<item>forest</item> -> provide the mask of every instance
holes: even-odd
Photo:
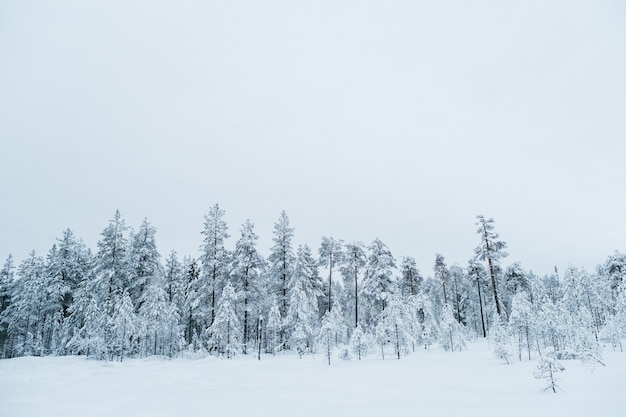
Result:
[[[163,260],[156,247],[156,228],[145,219],[136,231],[128,226],[118,210],[102,232],[95,251],[88,247],[67,228],[43,258],[33,252],[17,266],[10,254],[0,272],[0,357],[63,355],[83,355],[112,362],[152,356],[187,357],[203,354],[227,358],[243,355],[264,356],[290,351],[301,356],[313,353],[321,354],[330,362],[340,358],[358,360],[369,354],[398,359],[436,344],[449,351],[464,350],[468,342],[487,337],[496,356],[504,361],[544,359],[540,366],[550,373],[556,359],[577,358],[601,362],[602,346],[622,351],[621,340],[626,334],[626,255],[617,251],[591,272],[571,266],[564,271],[538,276],[514,262],[503,266],[507,246],[496,233],[494,221],[478,215],[475,255],[466,265],[448,264],[443,254],[435,254],[432,269],[426,275],[409,255],[397,260],[385,244],[376,238],[369,245],[323,236],[316,252],[307,245],[293,246],[294,231],[284,210],[274,226],[270,253],[264,257],[257,249],[258,237],[250,220],[242,224],[234,248],[224,247],[230,233],[223,210],[217,204],[205,215],[199,257],[183,256],[182,260],[174,250]]]

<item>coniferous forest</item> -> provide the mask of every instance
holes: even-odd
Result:
[[[570,266],[564,271],[541,276],[525,270],[518,262],[503,266],[507,244],[499,239],[493,219],[477,216],[475,256],[464,265],[448,263],[442,254],[434,254],[433,265],[418,265],[411,256],[396,258],[382,240],[376,239],[368,244],[324,236],[316,247],[293,245],[294,229],[283,211],[275,224],[269,254],[258,252],[254,224],[247,220],[240,228],[233,248],[224,246],[230,232],[222,210],[217,204],[206,213],[198,257],[180,256],[174,251],[161,257],[156,246],[156,228],[146,220],[135,230],[128,226],[118,211],[102,231],[96,249],[89,248],[68,228],[44,257],[33,252],[17,266],[10,254],[0,272],[0,357],[60,355],[82,355],[107,360],[152,356],[181,357],[208,354],[226,358],[249,354],[259,358],[288,350],[302,356],[313,352],[328,358],[360,359],[368,354],[397,359],[436,343],[448,351],[462,350],[472,339],[487,338],[496,356],[504,361],[546,359],[541,365],[551,372],[552,358],[585,358],[601,362],[601,346],[622,350],[621,340],[626,334],[626,255],[616,251],[592,272]]]

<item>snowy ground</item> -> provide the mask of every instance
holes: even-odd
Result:
[[[556,394],[541,391],[543,383],[532,376],[536,361],[515,362],[508,366],[493,357],[486,344],[474,342],[465,352],[420,351],[398,361],[373,355],[362,361],[342,361],[338,359],[329,367],[322,356],[264,356],[261,361],[241,356],[233,360],[222,360],[211,357],[197,360],[129,360],[122,363],[103,362],[77,357],[18,358],[0,361],[0,415],[5,417],[32,416],[50,417],[59,416],[168,416],[196,415],[227,416],[383,416],[387,415],[488,416],[575,416],[626,417],[626,354],[605,349],[604,356],[606,367],[597,366],[593,371],[578,361],[560,361],[567,368],[560,376],[563,391]]]

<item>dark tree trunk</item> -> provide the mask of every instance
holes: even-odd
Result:
[[[480,313],[481,321],[483,336],[485,338],[487,337],[486,333],[485,322],[484,318],[483,305],[481,289],[480,281],[478,277],[476,278],[478,293],[480,309]]]

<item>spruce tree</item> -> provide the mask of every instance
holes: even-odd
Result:
[[[239,351],[241,346],[239,335],[241,331],[240,327],[240,323],[236,313],[235,307],[238,296],[233,286],[229,283],[227,283],[218,302],[215,320],[208,330],[210,345],[216,347],[217,352],[221,355],[229,359],[235,356]]]
[[[370,322],[375,323],[377,318],[387,306],[388,300],[395,290],[396,283],[393,271],[396,267],[395,260],[387,246],[380,239],[375,239],[368,248],[368,258],[367,267],[363,283],[363,294],[365,295],[370,306]]]
[[[342,263],[344,254],[343,254],[342,249],[343,241],[334,239],[335,238],[322,237],[322,241],[319,250],[319,260],[321,267],[328,268],[329,276],[328,274],[327,299],[326,311],[331,311],[333,303],[332,296],[333,283],[332,278],[333,268]]]
[[[232,282],[236,290],[241,296],[243,307],[241,310],[243,313],[243,328],[242,345],[244,354],[248,354],[248,343],[250,339],[253,320],[250,313],[256,308],[255,304],[261,294],[260,280],[265,261],[256,249],[256,245],[258,238],[254,231],[254,226],[248,219],[243,225],[241,231],[241,238],[237,241],[233,257],[233,261],[231,275]]]
[[[354,328],[358,327],[359,323],[359,274],[364,270],[367,263],[367,257],[364,246],[361,242],[353,242],[345,245],[343,263],[341,267],[341,272],[344,278],[344,286],[347,288],[353,288],[353,296]]]
[[[208,320],[209,325],[214,323],[217,305],[217,301],[220,297],[221,291],[228,281],[229,254],[225,247],[225,240],[229,238],[227,223],[224,221],[225,211],[221,209],[216,203],[205,217],[204,230],[200,233],[204,234],[203,243],[200,249],[201,254],[203,289],[203,293],[208,294],[209,298],[209,306],[210,310]]]
[[[268,259],[269,263],[269,275],[270,287],[272,291],[276,296],[278,300],[281,320],[284,320],[287,314],[289,294],[288,293],[288,286],[289,280],[293,272],[295,264],[295,258],[292,241],[293,237],[294,229],[290,226],[289,219],[285,211],[282,211],[278,221],[274,226],[273,237],[273,245]],[[280,345],[287,348],[287,342],[288,336],[282,328],[280,334]]]
[[[131,234],[129,249],[129,284],[128,291],[136,311],[139,311],[144,298],[143,295],[147,288],[155,282],[162,284],[163,267],[160,263],[160,255],[157,250],[155,237],[156,233],[156,228],[151,225],[146,218],[144,219],[138,231]]]

